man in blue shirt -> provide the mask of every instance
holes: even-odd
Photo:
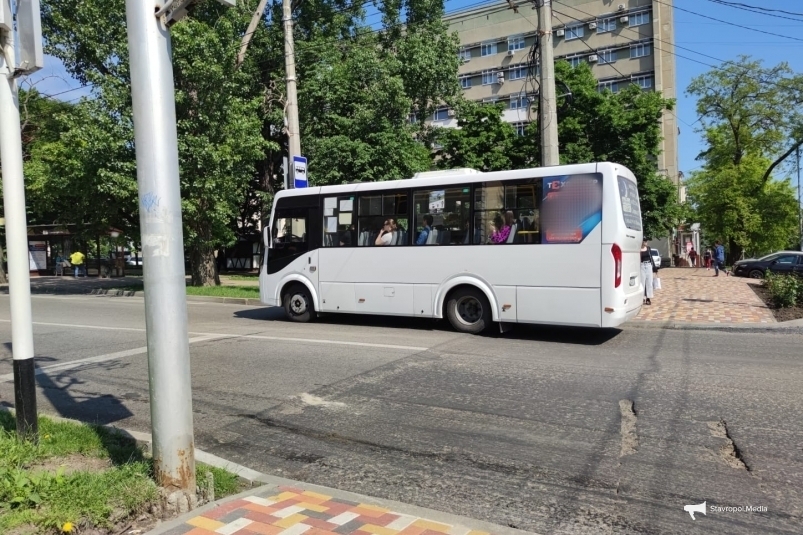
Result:
[[[715,243],[714,251],[713,252],[714,260],[715,276],[719,276],[719,270],[722,269],[724,270],[725,264],[725,251],[724,247],[718,239]]]
[[[432,215],[427,214],[423,216],[424,227],[417,238],[415,244],[418,245],[422,245],[426,244],[431,231],[431,228],[433,221]]]

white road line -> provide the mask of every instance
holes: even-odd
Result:
[[[147,353],[147,347],[140,347],[132,349],[97,356],[74,360],[67,362],[36,368],[35,373],[37,375],[72,369],[88,364],[110,361],[140,354]],[[190,344],[215,339],[215,336],[202,336],[188,339]],[[0,382],[4,382],[13,381],[13,374],[0,375]]]
[[[283,337],[266,336],[262,335],[245,335],[218,333],[189,332],[190,335],[205,336],[216,338],[241,338],[261,340],[280,341],[306,343],[339,345],[385,349],[394,349],[414,351],[424,351],[430,348],[425,347],[371,343],[332,340],[328,339],[314,339]],[[122,331],[145,332],[145,329],[139,328],[130,328],[71,324],[40,322],[33,322],[34,325],[74,328],[79,328]],[[10,320],[0,319],[0,322],[6,323],[10,323]]]

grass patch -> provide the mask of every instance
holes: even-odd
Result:
[[[187,295],[242,298],[259,298],[259,287],[245,286],[209,286],[203,287],[187,286],[186,291]]]
[[[158,490],[153,478],[152,460],[147,458],[134,441],[118,432],[97,426],[54,421],[45,417],[39,417],[39,445],[18,442],[16,438],[16,421],[12,414],[0,410],[0,534],[21,526],[34,526],[39,533],[60,533],[63,525],[69,522],[76,526],[88,525],[103,530],[117,530],[121,521],[144,512],[158,499]],[[215,497],[224,497],[244,490],[237,476],[223,469],[196,463],[196,478],[202,486],[208,471],[214,475]]]
[[[258,272],[253,274],[230,274],[222,275],[231,280],[250,281],[259,281],[259,276]]]
[[[203,486],[205,483],[206,473],[210,472],[213,474],[215,495],[216,499],[235,494],[242,490],[242,487],[238,476],[221,468],[211,466],[200,463],[196,463],[196,478],[199,486]]]

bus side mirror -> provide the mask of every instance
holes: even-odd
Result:
[[[270,226],[267,226],[263,227],[263,244],[267,249],[270,245]]]

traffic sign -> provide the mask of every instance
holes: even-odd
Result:
[[[294,188],[305,188],[308,186],[307,171],[307,158],[302,156],[293,156],[293,168]]]

